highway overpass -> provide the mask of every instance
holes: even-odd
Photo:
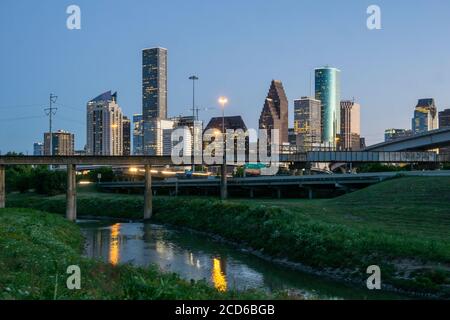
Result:
[[[398,139],[391,141],[381,143],[367,147],[364,151],[392,152],[395,151],[409,151],[430,150],[450,146],[450,128],[444,128],[442,129],[434,130],[404,138]]]
[[[256,191],[264,189],[270,189],[277,197],[281,197],[282,192],[296,190],[305,190],[309,198],[312,198],[314,190],[326,188],[347,190],[358,189],[397,176],[400,172],[387,172],[385,173],[343,174],[323,174],[299,176],[274,176],[243,178],[229,178],[227,183],[229,191],[247,197],[253,197]],[[218,192],[220,187],[220,179],[211,177],[206,179],[188,179],[168,178],[164,180],[157,181],[153,181],[152,185],[152,189],[156,191],[170,190],[170,194],[174,195],[187,190],[200,190],[199,194]],[[122,181],[120,182],[106,182],[98,184],[101,189],[112,192],[119,191],[128,191],[144,189],[144,181]],[[409,176],[450,176],[450,171],[413,171],[409,172],[401,172],[402,175]]]

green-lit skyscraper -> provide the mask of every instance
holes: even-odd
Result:
[[[329,67],[324,67],[315,69],[315,98],[321,101],[322,110],[321,111],[321,116],[322,142],[325,144],[335,146],[337,137],[340,132],[340,70]]]

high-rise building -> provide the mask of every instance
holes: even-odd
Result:
[[[297,135],[296,143],[298,147],[310,150],[314,144],[321,144],[321,102],[311,97],[303,97],[294,101],[294,130]]]
[[[35,142],[33,146],[33,155],[36,156],[40,156],[44,155],[44,144],[40,142]]]
[[[321,112],[322,142],[328,145],[335,146],[337,137],[340,132],[340,75],[340,70],[332,67],[315,68],[315,98],[321,102]]]
[[[107,91],[87,103],[87,155],[123,155],[123,116],[122,111],[117,102],[117,93],[112,94],[111,91]]]
[[[157,48],[144,49],[142,52],[142,100],[143,132],[143,153],[147,155],[157,155],[161,146],[158,146],[158,142],[163,140],[161,138],[162,133],[158,128],[159,121],[167,119],[167,49]]]
[[[450,109],[446,109],[440,112],[439,113],[439,128],[446,128],[450,127]]]
[[[74,134],[61,130],[57,131],[52,133],[52,142],[51,147],[52,145],[52,151],[51,155],[56,156],[65,156],[74,154]],[[50,132],[45,132],[44,135],[44,155],[50,155]]]
[[[143,153],[143,125],[142,114],[134,114],[133,117],[133,154],[136,155],[142,155]]]
[[[123,153],[121,153],[125,156],[131,155],[131,122],[129,118],[125,116],[123,116],[122,124],[123,140],[123,148],[122,146]]]
[[[439,113],[439,128],[449,128],[450,126],[450,109],[446,109],[440,112]],[[442,154],[450,154],[450,147],[442,147],[444,148],[440,148],[439,151]]]
[[[341,116],[340,125],[341,125],[340,132],[340,138],[339,145],[345,150],[360,150],[360,136],[361,132],[360,127],[360,105],[353,101],[345,100],[340,102],[340,118]]]
[[[173,121],[173,130],[169,131],[171,136],[172,131],[181,128],[189,130],[190,136],[189,135],[185,137],[186,139],[183,143],[183,149],[185,154],[192,155],[194,150],[198,153],[196,154],[201,154],[202,128],[202,121],[197,121],[194,116],[177,116],[172,118],[169,120]],[[165,145],[167,144],[168,139],[172,138],[167,136],[170,134],[166,130]],[[198,141],[199,145],[194,147],[194,141]],[[175,144],[170,140],[170,149]]]
[[[438,129],[438,117],[437,110],[434,99],[430,98],[426,99],[420,99],[416,107],[415,106],[414,116],[412,120],[412,130],[414,134],[422,133],[428,131]]]
[[[408,137],[413,135],[413,134],[412,130],[402,129],[398,129],[393,128],[389,129],[386,129],[385,132],[385,142],[391,141],[399,139]]]
[[[280,144],[289,144],[288,133],[288,101],[281,81],[277,80],[272,80],[271,85],[262,110],[259,121],[259,128],[268,130],[269,138],[270,136],[270,131],[274,129],[279,130],[279,135],[280,141],[276,142]]]

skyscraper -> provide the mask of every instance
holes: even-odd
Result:
[[[87,103],[87,155],[123,155],[123,116],[122,111],[117,102],[117,93],[112,94],[111,91],[107,91]]]
[[[259,128],[269,130],[268,134],[270,135],[270,130],[277,129],[279,130],[280,141],[277,142],[280,144],[289,144],[288,133],[288,101],[281,81],[277,80],[272,80],[271,85],[262,110],[259,121]]]
[[[167,119],[167,49],[161,48],[151,48],[142,50],[142,96],[143,100],[142,104],[143,126],[143,153],[147,155],[157,155],[157,150],[161,148],[158,144],[161,139],[162,132],[158,131],[158,121]]]
[[[321,102],[311,97],[303,97],[294,101],[294,130],[297,135],[296,146],[306,149],[311,149],[314,144],[321,144]]]
[[[52,132],[51,136],[52,142],[51,144],[52,148],[52,155],[56,156],[60,156],[73,155],[74,153],[74,134],[61,130],[55,131],[57,132]],[[44,155],[50,155],[50,132],[45,132],[44,135]]]
[[[345,100],[340,102],[340,126],[341,124],[340,133],[340,138],[339,145],[345,150],[360,150],[360,136],[361,132],[360,127],[360,105],[353,101]]]
[[[123,140],[123,153],[121,153],[125,156],[129,156],[131,153],[131,121],[125,116],[123,116],[122,124]]]
[[[335,146],[337,136],[340,132],[340,70],[332,67],[315,68],[315,98],[321,101],[322,108],[321,112],[322,142],[329,145]]]
[[[142,155],[143,153],[143,125],[142,114],[134,114],[133,117],[133,154],[136,155]]]
[[[412,130],[414,134],[422,133],[428,131],[438,129],[438,117],[437,110],[434,99],[430,98],[425,99],[421,99],[419,100],[414,112],[414,116],[412,120]]]

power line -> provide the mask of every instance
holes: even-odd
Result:
[[[0,117],[0,121],[10,121],[23,120],[30,119],[43,118],[44,116],[40,115],[42,116],[31,116],[21,117],[5,118],[1,119]]]
[[[21,108],[25,108],[40,107],[43,105],[41,104],[31,104],[27,105],[6,105],[0,106],[0,109],[8,109]]]

